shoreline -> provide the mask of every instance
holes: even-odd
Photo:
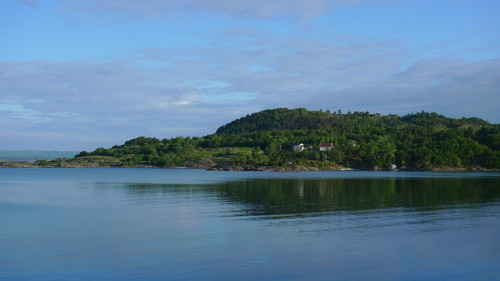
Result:
[[[443,166],[434,167],[395,169],[365,168],[358,168],[358,169],[343,167],[331,167],[321,168],[302,166],[291,166],[287,167],[275,166],[221,166],[217,165],[213,166],[200,166],[196,165],[190,166],[166,166],[162,167],[150,165],[135,165],[131,166],[113,165],[102,165],[102,163],[62,163],[54,165],[38,165],[34,162],[26,161],[16,161],[0,160],[0,168],[118,168],[167,169],[201,169],[211,171],[251,171],[274,172],[295,172],[318,171],[385,171],[389,172],[408,171],[419,171],[442,172],[500,172],[500,169],[489,169],[481,167],[441,167]]]

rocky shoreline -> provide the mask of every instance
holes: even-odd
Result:
[[[445,172],[500,172],[500,169],[488,169],[481,167],[427,167],[416,169],[417,168],[397,169],[392,170],[386,169],[380,169],[376,167],[370,168],[355,169],[344,167],[326,167],[319,169],[315,167],[297,166],[289,166],[285,167],[279,166],[219,166],[212,162],[200,163],[189,163],[183,166],[168,166],[160,167],[149,165],[142,165],[124,166],[119,163],[97,162],[80,162],[64,161],[64,159],[58,159],[58,161],[52,161],[47,163],[24,161],[6,161],[0,160],[0,168],[152,168],[175,169],[202,169],[212,171],[253,171],[276,172],[293,172],[316,171],[352,171],[356,170],[373,171],[422,171]]]

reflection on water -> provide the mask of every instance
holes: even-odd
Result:
[[[500,177],[474,178],[452,178],[360,178],[302,179],[278,179],[274,178],[245,180],[203,185],[137,184],[127,184],[121,187],[126,189],[127,196],[139,204],[167,204],[181,200],[195,200],[194,205],[204,202],[221,202],[225,207],[220,209],[217,215],[222,217],[266,221],[274,226],[285,225],[301,235],[313,237],[328,235],[332,232],[345,235],[364,235],[368,231],[376,231],[386,233],[442,231],[481,227],[481,218],[500,216]],[[104,184],[103,188],[109,188],[109,184]]]
[[[356,211],[398,208],[417,210],[434,210],[456,208],[473,208],[500,201],[500,178],[492,178],[428,178],[406,179],[402,178],[380,179],[355,179],[351,178],[331,179],[261,179],[229,182],[206,185],[130,184],[125,185],[127,191],[132,198],[146,202],[171,199],[170,193],[176,194],[176,198],[202,194],[208,198],[214,197],[229,204],[240,204],[239,208],[234,215],[247,216],[268,216],[272,214],[275,219],[277,215],[294,216],[316,216],[326,213],[344,211]]]
[[[202,171],[100,169],[68,170],[28,170],[0,171],[0,280],[499,280],[500,248],[498,237],[500,230],[500,176],[493,174],[476,175],[412,173],[268,173],[213,173]]]

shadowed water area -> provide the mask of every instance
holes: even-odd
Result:
[[[0,169],[0,280],[458,280],[499,280],[500,248],[500,173],[344,172],[267,173],[259,172],[211,172],[198,170],[126,169]]]

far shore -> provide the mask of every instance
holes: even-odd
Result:
[[[481,167],[429,167],[419,168],[391,169],[382,169],[378,167],[366,168],[360,168],[356,169],[347,167],[327,167],[321,168],[301,166],[288,166],[284,167],[278,166],[204,166],[195,165],[191,166],[163,166],[163,167],[148,165],[133,165],[129,166],[115,165],[101,165],[94,163],[62,163],[55,165],[39,165],[34,162],[28,161],[8,161],[0,160],[0,168],[142,168],[147,169],[151,168],[162,169],[200,169],[212,171],[254,171],[277,172],[293,172],[316,171],[386,171],[390,172],[405,171],[422,171],[445,172],[500,172],[500,169],[489,169]]]

